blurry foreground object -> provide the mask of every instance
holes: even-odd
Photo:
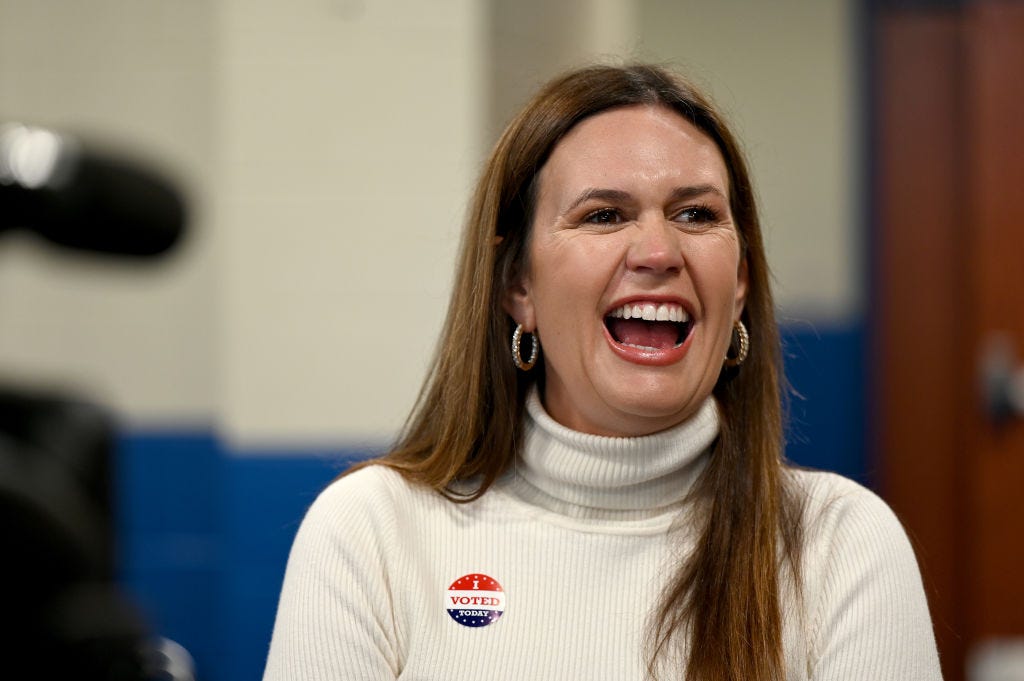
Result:
[[[116,426],[109,412],[96,405],[64,394],[37,392],[0,386],[0,546],[4,557],[0,569],[0,679],[74,679],[78,681],[192,681],[191,657],[179,645],[150,636],[135,608],[115,586],[113,472]],[[185,206],[174,187],[147,168],[84,151],[81,145],[52,131],[18,124],[0,125],[0,232],[15,228],[28,229],[65,248],[131,257],[157,257],[170,251],[184,230]]]
[[[136,257],[159,256],[170,250],[182,234],[185,222],[184,202],[170,184],[154,171],[126,161],[93,152],[74,139],[47,129],[15,123],[0,124],[0,231],[17,228],[30,230],[56,244],[73,249]]]
[[[1019,639],[992,639],[978,645],[973,649],[968,657],[968,681],[1024,681],[1024,643]]]
[[[0,678],[141,679],[143,628],[140,618],[113,585],[113,525],[110,474],[115,429],[109,415],[91,404],[58,395],[46,395],[0,389],[0,514],[5,557],[0,568],[4,606],[0,620]]]

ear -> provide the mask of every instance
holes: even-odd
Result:
[[[746,256],[741,256],[737,274],[737,284],[734,305],[734,320],[739,320],[743,312],[749,286],[749,279],[748,262]]]
[[[522,324],[525,331],[532,333],[536,328],[536,321],[529,279],[524,276],[519,276],[506,288],[503,300],[503,308],[518,324]]]

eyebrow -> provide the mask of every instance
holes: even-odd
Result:
[[[568,212],[587,201],[596,199],[614,202],[621,202],[631,200],[633,196],[628,192],[620,190],[601,188],[587,188],[574,199],[565,212]],[[686,200],[709,194],[713,194],[725,199],[727,198],[720,188],[712,184],[702,184],[680,187],[673,190],[670,197],[672,201]]]

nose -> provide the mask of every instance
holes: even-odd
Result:
[[[633,271],[659,274],[664,273],[679,273],[685,265],[682,248],[677,229],[663,219],[651,219],[637,222],[632,230],[632,238],[627,252],[626,263],[627,268]]]

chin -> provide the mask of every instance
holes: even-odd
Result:
[[[634,396],[630,399],[620,399],[614,408],[622,417],[623,423],[632,423],[635,427],[628,428],[634,435],[647,434],[670,428],[681,423],[695,413],[702,403],[704,399],[694,399],[676,395],[668,395],[660,396],[648,394]]]
[[[619,403],[628,411],[653,417],[666,417],[685,412],[695,411],[711,392],[713,384],[704,389],[704,385],[698,385],[678,375],[666,375],[662,372],[654,372],[653,375],[641,376],[639,380],[633,380],[627,389],[623,390],[624,382],[620,381],[617,386],[610,386],[608,404]]]

